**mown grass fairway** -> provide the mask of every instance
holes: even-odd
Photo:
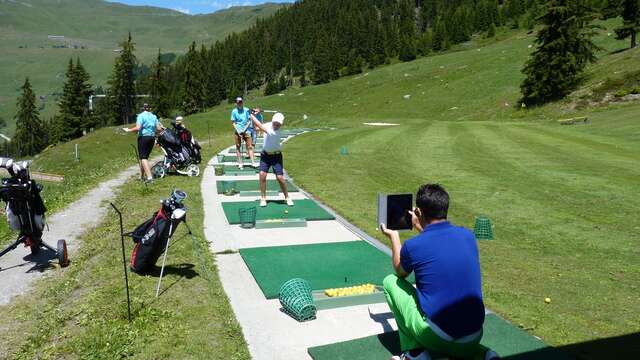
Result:
[[[144,276],[129,273],[132,301],[133,323],[128,325],[118,221],[114,212],[98,228],[88,231],[83,238],[82,250],[73,256],[70,268],[54,270],[52,276],[39,282],[32,293],[17,298],[0,312],[0,340],[3,344],[0,358],[15,359],[32,359],[87,358],[98,359],[131,358],[136,359],[173,358],[244,359],[249,357],[243,337],[217,276],[217,271],[202,230],[203,213],[199,179],[171,176],[146,188],[135,180],[127,183],[115,202],[123,212],[126,231],[130,231],[147,218],[159,207],[158,200],[166,198],[175,187],[187,191],[188,221],[197,238],[194,242],[186,233],[186,227],[180,226],[171,244],[160,298],[154,298],[158,275]],[[126,238],[126,254],[129,259],[132,247],[132,239]],[[213,150],[204,154],[212,157]]]
[[[503,33],[504,40],[487,46],[473,42],[455,52],[382,68],[329,84],[286,91],[283,95],[247,101],[288,114],[288,126],[332,127],[336,130],[311,133],[294,139],[286,145],[285,166],[297,184],[309,191],[363,229],[383,240],[376,230],[375,198],[378,192],[415,192],[420,183],[439,182],[450,191],[453,201],[450,216],[455,223],[472,228],[475,215],[487,215],[494,221],[496,241],[480,243],[487,307],[554,345],[568,344],[640,331],[640,314],[638,248],[638,214],[640,199],[637,189],[640,129],[637,122],[640,104],[631,104],[573,110],[575,98],[533,110],[516,109],[522,68],[534,35]],[[622,77],[639,64],[640,50],[612,53],[626,45],[608,35],[615,23],[607,22],[596,42],[605,49],[598,64],[590,67],[582,92],[608,77]],[[589,125],[560,126],[557,119],[584,115],[592,119]],[[387,122],[401,124],[396,127],[370,127],[363,122]],[[223,120],[227,109],[215,109],[210,115]],[[340,155],[341,147],[347,147],[349,155]]]

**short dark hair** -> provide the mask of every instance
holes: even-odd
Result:
[[[449,195],[445,189],[439,184],[425,184],[420,187],[416,196],[416,204],[422,213],[424,218],[428,221],[432,220],[445,219],[447,218],[449,205]]]

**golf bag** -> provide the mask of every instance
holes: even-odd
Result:
[[[186,221],[186,216],[176,219],[173,215],[174,211],[179,210],[185,211],[182,201],[187,197],[183,191],[175,190],[170,199],[162,200],[160,209],[154,213],[151,218],[140,225],[133,231],[125,235],[132,237],[135,244],[131,257],[130,269],[134,272],[140,274],[148,272],[156,263],[166,246],[168,241],[176,230],[180,222]]]
[[[195,158],[191,154],[188,147],[184,145],[176,133],[170,129],[165,129],[157,136],[157,142],[165,156],[163,161],[153,166],[152,172],[157,179],[165,176],[167,172],[174,170],[178,173],[190,176],[198,176],[200,171]]]
[[[202,162],[201,153],[201,147],[195,139],[192,134],[184,125],[173,122],[172,124],[175,132],[180,140],[182,144],[188,151],[193,163],[198,164]]]
[[[37,254],[42,246],[56,253],[61,266],[65,267],[68,263],[67,249],[65,240],[58,240],[57,249],[54,249],[42,241],[43,230],[45,225],[45,214],[47,210],[40,194],[44,188],[30,177],[29,168],[31,162],[27,161],[16,162],[9,158],[0,158],[0,168],[6,169],[11,177],[2,179],[0,187],[0,199],[5,202],[7,220],[11,228],[19,232],[18,240],[0,252],[1,257],[21,243],[30,248],[32,254]]]

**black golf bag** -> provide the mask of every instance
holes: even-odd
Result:
[[[11,228],[19,232],[18,239],[11,245],[0,252],[1,257],[21,243],[30,248],[32,254],[37,254],[42,246],[56,253],[61,266],[67,266],[68,260],[66,242],[60,239],[55,250],[42,241],[43,230],[45,225],[45,214],[47,210],[40,194],[44,188],[30,177],[29,169],[30,161],[22,161],[16,162],[8,158],[0,158],[0,168],[6,169],[11,177],[2,179],[0,187],[0,199],[5,202],[7,220]]]
[[[186,147],[192,160],[195,164],[199,164],[202,160],[201,155],[201,147],[192,135],[192,134],[183,124],[178,124],[172,123],[174,130],[181,142],[184,147]]]
[[[125,235],[132,237],[135,244],[131,257],[130,269],[134,272],[140,274],[148,272],[156,263],[166,246],[168,241],[176,230],[180,222],[186,221],[186,217],[176,219],[172,216],[174,211],[180,209],[185,210],[182,202],[186,196],[183,191],[175,190],[170,199],[162,200],[160,209],[154,213],[151,218],[140,225],[133,231]]]
[[[175,171],[181,174],[191,176],[198,176],[200,171],[195,159],[192,156],[188,147],[184,145],[176,133],[170,129],[165,129],[157,135],[157,142],[165,155],[163,162],[157,164],[152,168],[152,172],[157,179],[165,176],[168,171]]]

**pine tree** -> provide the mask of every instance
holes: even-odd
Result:
[[[335,61],[330,50],[330,45],[327,32],[323,32],[319,35],[312,60],[312,67],[313,71],[312,78],[313,83],[318,84],[328,83],[332,78],[333,67],[332,62]]]
[[[640,0],[623,0],[622,9],[623,25],[615,29],[617,39],[620,40],[630,38],[630,48],[634,48],[637,47],[637,33],[640,32]]]
[[[134,114],[135,108],[135,102],[136,88],[134,74],[134,70],[136,66],[135,46],[129,33],[128,39],[120,44],[122,48],[120,55],[115,62],[112,74],[108,82],[109,86],[108,94],[110,107],[114,113],[114,117],[124,124],[128,123]]]
[[[60,110],[60,114],[55,118],[54,122],[56,126],[56,135],[52,137],[51,142],[65,141],[82,136],[84,130],[93,125],[87,112],[87,104],[89,96],[93,93],[90,85],[88,82],[90,79],[89,75],[84,68],[78,57],[75,66],[72,59],[69,60],[66,76],[66,81],[63,87],[61,99],[59,104]]]
[[[40,120],[38,111],[36,107],[36,98],[27,77],[22,88],[22,93],[17,102],[17,106],[18,110],[16,116],[16,131],[13,141],[15,145],[18,156],[32,156],[40,152],[47,145],[45,135],[46,137],[45,127],[42,121]]]
[[[159,117],[168,117],[170,114],[171,108],[168,97],[168,87],[166,75],[165,66],[162,62],[161,50],[158,48],[158,55],[152,66],[152,71],[150,87],[150,97],[151,95],[150,103],[152,108]]]
[[[496,28],[494,24],[492,23],[491,22],[487,31],[487,38],[491,38],[495,37],[496,33]]]
[[[440,18],[437,18],[434,32],[433,37],[433,49],[436,51],[445,50],[449,48],[449,36],[445,22],[445,21]]]
[[[182,98],[182,109],[186,115],[195,113],[203,109],[204,105],[204,84],[200,57],[197,51],[195,42],[193,42],[188,51],[185,57],[185,65],[184,80]]]
[[[416,44],[417,40],[415,20],[415,13],[413,1],[403,0],[400,4],[400,13],[399,36],[400,40],[399,45],[399,59],[402,61],[411,61],[415,59],[417,55],[417,51]]]
[[[540,19],[543,26],[538,33],[536,40],[537,47],[525,65],[523,73],[527,76],[521,85],[522,98],[520,102],[530,107],[565,97],[577,83],[582,72],[588,63],[596,61],[595,52],[599,48],[591,41],[593,27],[589,25],[591,18],[582,1],[564,0],[550,0],[547,5],[546,12]]]

